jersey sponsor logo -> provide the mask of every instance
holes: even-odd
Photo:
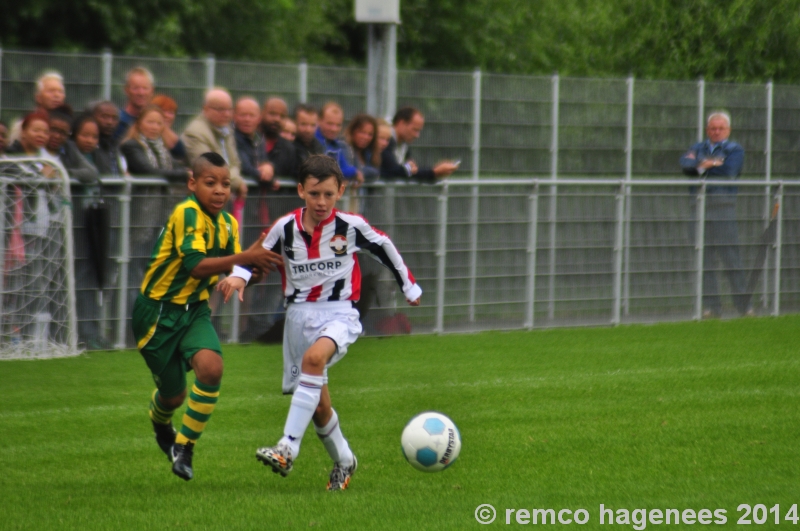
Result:
[[[330,261],[323,261],[306,264],[293,265],[291,266],[293,274],[302,277],[314,276],[320,274],[326,274],[326,272],[338,269],[342,266],[342,262],[338,260],[334,261],[328,260]]]
[[[337,256],[346,254],[347,250],[347,239],[343,235],[337,234],[329,241],[329,246]]]

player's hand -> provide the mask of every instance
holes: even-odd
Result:
[[[251,272],[252,275],[250,280],[247,285],[250,286],[261,282],[265,276],[265,272],[255,266]]]
[[[224,297],[224,303],[227,303],[234,292],[239,291],[238,299],[243,303],[243,296],[244,288],[247,284],[244,279],[237,277],[231,276],[226,278],[217,284],[216,290],[222,292]]]
[[[268,272],[276,271],[278,267],[283,267],[283,260],[281,255],[260,247],[249,251],[248,264],[252,265],[260,269],[261,271]]]
[[[408,301],[408,304],[413,307],[416,307],[420,305],[421,301],[421,297],[420,297],[413,301]]]

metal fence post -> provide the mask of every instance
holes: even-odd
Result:
[[[102,91],[102,100],[108,101],[111,100],[112,90],[112,77],[113,57],[111,52],[109,49],[105,49],[102,54],[102,84],[103,82]]]
[[[535,286],[537,254],[538,220],[538,205],[539,183],[537,179],[534,184],[533,192],[529,196],[529,213],[528,246],[527,250],[528,256],[527,281],[526,290],[526,309],[525,328],[530,329],[534,328],[535,317]]]
[[[613,252],[613,266],[614,274],[612,286],[613,296],[613,304],[611,324],[616,325],[620,324],[621,318],[623,252],[625,215],[625,202],[627,185],[623,179],[618,188],[615,198],[616,206],[616,213],[615,232]]]
[[[438,247],[436,254],[437,258],[437,288],[436,311],[436,323],[434,331],[438,333],[444,333],[444,320],[446,257],[447,235],[448,203],[448,185],[444,182],[438,197],[439,204],[438,213],[439,230]]]
[[[205,60],[206,72],[206,89],[210,90],[214,88],[215,84],[215,56],[212,54],[208,54]]]
[[[120,267],[118,307],[117,314],[117,340],[114,348],[123,349],[127,346],[125,342],[127,326],[127,308],[130,256],[130,248],[131,214],[130,209],[132,190],[132,182],[131,178],[125,178],[125,183],[122,194],[118,199],[120,206],[120,225],[119,256],[117,260]]]
[[[304,58],[298,65],[298,97],[300,103],[307,103],[308,97],[308,66],[307,62]]]
[[[705,218],[706,188],[706,183],[703,181],[697,194],[696,201],[696,212],[695,216],[696,220],[695,233],[696,269],[695,313],[694,318],[698,320],[702,319],[703,307],[703,284],[704,262],[704,240]]]
[[[397,67],[397,24],[388,24],[387,33],[388,37],[386,43],[387,47],[386,52],[387,72],[385,92],[385,102],[380,106],[384,112],[384,115],[388,121],[396,113],[397,97],[397,76],[398,72]]]
[[[3,68],[2,70],[3,60],[3,50],[1,46],[0,48],[0,117],[2,117],[2,108],[3,110],[2,101],[2,80],[3,82],[2,74]]]
[[[780,316],[781,270],[782,246],[782,229],[783,207],[783,198],[784,186],[781,180],[778,185],[777,200],[778,206],[778,210],[776,218],[776,237],[774,246],[775,250],[775,258],[774,287],[775,293],[773,301],[773,307],[772,316]]]
[[[766,84],[766,103],[767,107],[766,124],[765,153],[765,178],[767,185],[765,188],[765,216],[764,229],[769,225],[772,210],[771,173],[772,138],[773,120],[773,84],[771,80]],[[768,253],[765,260],[764,269],[765,273],[763,277],[762,290],[762,305],[765,310],[768,306],[769,285],[767,272],[770,270],[770,257]]]
[[[624,254],[623,259],[624,274],[623,283],[623,312],[625,316],[629,315],[630,309],[629,301],[630,295],[630,254],[632,198],[630,185],[626,185],[625,189],[624,206],[625,212],[624,237],[623,250]],[[627,92],[626,133],[626,145],[625,149],[626,159],[626,171],[625,180],[630,183],[632,176],[633,128],[634,94],[634,78],[631,74],[626,80]]]
[[[698,81],[698,122],[697,141],[702,142],[704,138],[705,122],[704,114],[705,112],[705,82],[703,77],[701,76]]]
[[[471,190],[471,212],[472,216],[470,228],[470,266],[469,273],[470,277],[469,292],[469,322],[475,322],[476,285],[477,281],[477,262],[479,215],[479,188],[476,184]],[[477,183],[479,179],[480,151],[481,102],[481,87],[482,77],[480,69],[476,69],[473,74],[473,129],[472,156],[472,180]]]
[[[556,259],[556,237],[557,203],[558,188],[555,184],[550,187],[550,202],[549,215],[550,231],[548,306],[548,317],[551,321],[555,315],[555,281]],[[552,91],[552,102],[551,117],[552,121],[551,148],[551,180],[556,183],[558,176],[558,144],[559,122],[559,76],[556,72],[552,77],[551,83]]]

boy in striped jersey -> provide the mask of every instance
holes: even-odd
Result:
[[[324,155],[312,155],[300,166],[298,192],[307,207],[292,212],[275,222],[263,242],[264,247],[283,254],[284,266],[280,269],[287,307],[283,346],[284,360],[283,392],[293,395],[282,437],[276,446],[257,449],[256,457],[284,477],[290,472],[298,455],[303,435],[312,419],[319,437],[334,462],[327,490],[345,490],[357,465],[357,461],[341,431],[328,389],[327,369],[342,358],[361,333],[358,311],[352,305],[359,299],[361,274],[355,253],[360,250],[368,251],[391,270],[411,306],[418,306],[422,292],[391,241],[385,234],[375,229],[362,217],[336,210],[335,204],[345,191],[343,175],[336,161]],[[240,298],[250,275],[246,268],[235,267],[233,274],[218,285],[227,300],[238,289]]]
[[[187,481],[193,478],[192,459],[194,445],[201,434],[217,402],[223,369],[221,346],[211,322],[208,300],[219,274],[228,272],[236,265],[251,264],[257,272],[273,270],[283,264],[279,255],[263,247],[260,239],[243,253],[240,248],[238,224],[235,219],[222,209],[230,197],[231,177],[225,161],[219,154],[209,152],[201,155],[194,161],[188,187],[193,194],[176,206],[157,241],[133,311],[132,325],[138,348],[150,370],[157,388],[151,396],[150,415],[158,444],[172,462],[172,472]],[[186,370],[195,370],[195,380],[179,434],[175,432],[171,421],[174,411],[183,404],[186,394]]]

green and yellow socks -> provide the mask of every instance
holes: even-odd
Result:
[[[161,403],[158,389],[156,389],[151,396],[151,400],[149,406],[149,414],[150,418],[154,423],[166,425],[170,423],[175,410],[168,409]]]
[[[219,395],[220,384],[215,386],[203,384],[196,379],[190,391],[186,411],[183,416],[182,425],[176,439],[176,443],[184,445],[188,443],[194,444],[201,435],[216,405]]]

